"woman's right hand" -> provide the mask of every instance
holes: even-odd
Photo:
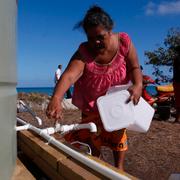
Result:
[[[51,101],[50,101],[46,110],[46,113],[47,117],[51,119],[52,118],[56,120],[62,120],[62,107],[60,99],[54,96],[55,97],[52,97]]]

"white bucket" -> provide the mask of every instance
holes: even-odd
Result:
[[[128,99],[130,95],[128,91],[126,90],[120,90],[118,91],[114,91],[110,93],[107,93],[107,95],[99,97],[97,101],[97,104],[101,119],[104,127],[106,131],[113,132],[111,131],[119,130],[123,128],[126,128],[133,131],[143,132],[147,132],[149,128],[155,111],[154,110],[145,100],[141,97],[137,105],[134,105],[132,101],[128,103],[127,102]]]

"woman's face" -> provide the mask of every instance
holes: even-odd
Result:
[[[105,30],[102,26],[98,26],[90,28],[86,31],[86,33],[87,37],[89,46],[90,46],[92,50],[96,53],[103,53],[107,48],[110,41],[111,33],[111,31],[109,31]]]

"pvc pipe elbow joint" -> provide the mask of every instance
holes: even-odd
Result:
[[[97,128],[96,124],[91,122],[92,123],[89,123],[90,128],[90,132],[97,132]]]

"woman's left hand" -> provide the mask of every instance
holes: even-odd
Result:
[[[130,98],[129,96],[128,102],[131,101],[133,101],[134,105],[137,105],[142,94],[142,85],[141,84],[139,85],[133,84],[135,85],[130,86],[128,89],[128,90],[130,94]]]

